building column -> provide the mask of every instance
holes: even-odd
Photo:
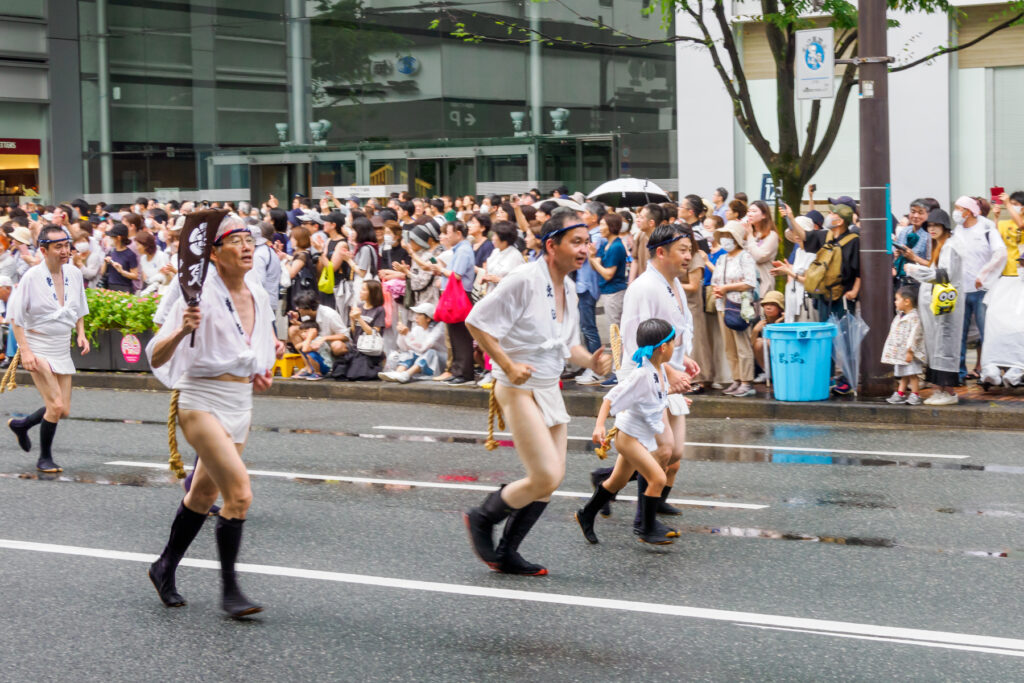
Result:
[[[190,24],[192,73],[192,140],[195,152],[195,168],[197,189],[206,189],[209,183],[204,152],[212,152],[217,144],[216,38],[215,21],[216,13],[198,11],[199,8],[216,8],[215,0],[191,0]]]
[[[290,139],[297,144],[308,144],[310,138],[309,125],[311,118],[310,85],[311,81],[311,57],[309,24],[305,14],[305,0],[288,0],[287,29],[287,56]]]
[[[84,193],[83,156],[83,141],[81,111],[78,5],[74,0],[47,0],[47,46],[49,57],[49,91],[51,102],[49,108],[49,149],[42,151],[49,155],[51,202],[74,199]]]

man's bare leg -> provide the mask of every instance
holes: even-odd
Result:
[[[239,589],[234,567],[241,541],[243,523],[252,499],[250,480],[241,456],[245,444],[234,444],[219,422],[212,414],[203,411],[181,410],[179,416],[187,440],[197,451],[199,458],[190,489],[181,504],[172,526],[170,539],[159,559],[150,567],[150,577],[166,606],[179,606],[186,603],[174,587],[174,571],[207,516],[207,512],[220,493],[225,501],[215,531],[220,559],[223,590],[222,606],[230,616],[239,617],[262,611],[262,607],[249,601]]]
[[[529,575],[546,575],[547,571],[544,567],[526,562],[518,553],[518,546],[543,512],[551,496],[564,478],[567,437],[567,426],[563,425],[547,428],[542,414],[530,391],[497,384],[495,394],[514,439],[518,454],[526,470],[526,477],[505,486],[489,495],[481,506],[466,512],[465,519],[474,548],[483,561],[496,571]],[[493,527],[509,517],[500,543],[496,549],[493,544]]]

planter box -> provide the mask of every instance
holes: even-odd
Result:
[[[81,370],[87,370],[110,371],[114,369],[112,351],[114,347],[111,330],[99,330],[95,336],[95,343],[91,343],[91,349],[89,354],[82,356],[79,349],[76,345],[72,345],[71,355],[76,369]]]
[[[145,351],[146,346],[153,337],[153,332],[146,332],[140,335],[124,335],[118,331],[110,331],[111,339],[111,352],[113,369],[118,371],[139,372],[149,372],[150,368]]]

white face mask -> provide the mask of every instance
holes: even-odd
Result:
[[[394,237],[390,234],[385,234],[384,239],[384,245],[387,246],[392,246],[394,243]]]
[[[962,212],[958,210],[954,210],[952,217],[955,223],[959,224],[964,222],[965,218]]]
[[[1018,214],[1019,215],[1024,215],[1024,205],[1014,204],[1009,204],[1010,208],[1014,209]]]
[[[736,247],[736,241],[732,238],[721,238],[719,243],[722,248],[727,252],[732,252]]]
[[[152,218],[150,218],[146,217],[144,223],[145,221],[145,226],[150,229],[154,228],[155,222]]]
[[[89,252],[91,247],[88,241],[80,242],[75,243],[75,247],[77,251],[84,253]]]

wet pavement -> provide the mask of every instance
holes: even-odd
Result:
[[[246,458],[256,493],[240,561],[251,565],[242,584],[268,611],[249,623],[233,623],[218,615],[214,544],[210,524],[202,531],[179,574],[179,587],[191,604],[182,610],[162,609],[145,576],[145,554],[159,553],[181,491],[165,468],[167,394],[76,389],[71,418],[59,426],[54,456],[66,472],[39,475],[13,441],[0,435],[0,550],[3,617],[0,621],[0,671],[4,680],[168,679],[195,680],[555,680],[1012,680],[1020,678],[1024,623],[1019,607],[1024,551],[1024,462],[1018,433],[701,419],[689,420],[687,455],[671,495],[684,515],[664,520],[683,534],[672,546],[653,548],[637,544],[631,532],[633,484],[624,491],[610,519],[597,519],[598,546],[586,545],[571,515],[590,493],[589,470],[603,466],[587,441],[593,420],[573,417],[566,481],[522,549],[526,558],[547,564],[551,576],[529,579],[492,574],[470,552],[459,513],[522,471],[508,436],[495,452],[484,450],[485,412],[424,405],[258,398]],[[39,400],[31,389],[0,395],[3,418],[33,410]]]

